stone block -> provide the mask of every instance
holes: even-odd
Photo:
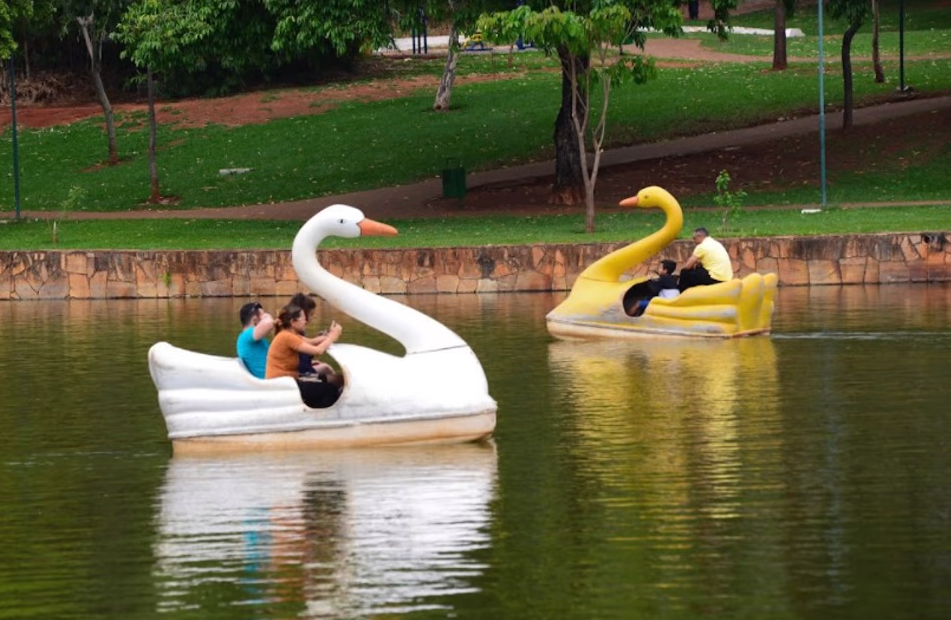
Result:
[[[547,256],[547,252],[543,246],[533,246],[531,249],[532,258],[531,256],[532,266],[537,269],[540,264],[544,261],[546,261]]]
[[[908,276],[911,282],[927,282],[929,279],[929,275],[927,267],[923,262],[918,261],[907,264]]]
[[[879,283],[889,283],[906,282],[910,281],[910,276],[907,264],[903,261],[884,261],[879,263]]]
[[[468,250],[465,257],[460,261],[459,268],[457,273],[460,278],[467,279],[477,279],[482,277],[483,270],[482,267],[478,261],[478,257],[469,250]]]
[[[492,276],[497,279],[511,275],[514,273],[513,269],[509,265],[502,261],[497,261]]]
[[[10,299],[14,291],[13,278],[8,274],[0,274],[0,300],[6,300]]]
[[[201,297],[225,297],[230,296],[233,290],[233,285],[230,277],[224,279],[212,280],[200,283],[199,288]]]
[[[274,279],[267,277],[257,277],[249,279],[248,294],[250,296],[272,296],[276,294],[276,288]]]
[[[456,293],[473,293],[477,292],[478,285],[479,281],[478,279],[461,279],[458,284],[456,291]]]
[[[875,284],[879,283],[880,271],[880,262],[873,258],[868,258],[867,261],[865,271],[865,284]]]
[[[276,283],[275,288],[275,294],[278,296],[284,296],[289,297],[299,292],[299,283],[295,280],[285,280]]]
[[[476,293],[498,292],[499,290],[498,281],[493,279],[483,278],[484,279],[479,279],[476,288]]]
[[[440,293],[454,293],[459,289],[460,277],[453,275],[441,275],[436,278],[436,290]]]
[[[865,282],[868,259],[861,257],[844,258],[839,261],[839,269],[842,284],[861,284]]]
[[[185,284],[185,297],[202,297],[201,283],[197,281],[192,280],[188,280]]]
[[[123,298],[137,298],[137,291],[134,282],[107,280],[105,286],[105,297],[110,299]]]
[[[411,294],[422,294],[437,293],[437,287],[435,276],[430,275],[428,276],[418,278],[408,283],[407,288],[407,292]]]
[[[498,286],[497,290],[500,292],[511,292],[516,290],[516,285],[518,277],[518,273],[512,273],[512,274],[499,278],[495,278]]]
[[[407,285],[406,281],[399,278],[388,276],[380,277],[381,289],[382,294],[403,294],[407,292]]]
[[[236,275],[238,274],[232,276],[232,295],[238,297],[245,297],[251,295],[251,284],[250,278],[244,275]]]
[[[165,292],[165,297],[174,298],[183,297],[185,289],[185,281],[182,274],[171,274],[166,283]]]
[[[65,271],[70,274],[80,274],[85,276],[89,273],[90,269],[89,263],[94,262],[89,260],[89,253],[85,252],[70,252],[65,254]]]
[[[809,285],[839,285],[842,283],[840,274],[839,274],[837,261],[829,260],[813,260],[808,263]]]
[[[739,269],[746,269],[748,273],[756,270],[757,256],[753,248],[747,247],[739,251],[738,264]]]
[[[380,279],[378,276],[365,276],[363,280],[363,288],[368,291],[374,293],[378,294],[382,292],[382,287]]]
[[[905,236],[900,239],[899,246],[903,257],[906,263],[912,263],[922,258],[917,249],[916,244],[910,236]]]
[[[779,262],[777,258],[771,257],[763,257],[758,259],[754,268],[754,271],[762,274],[771,273],[779,273]]]
[[[779,281],[787,285],[809,285],[809,276],[808,261],[790,258],[783,258],[778,260],[778,271]]]
[[[551,279],[535,271],[526,271],[521,273],[517,274],[514,290],[519,291],[548,291],[551,287]]]

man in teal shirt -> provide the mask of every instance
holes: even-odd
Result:
[[[254,302],[243,305],[240,310],[239,315],[242,326],[242,330],[237,339],[236,347],[238,356],[252,375],[261,379],[265,379],[265,373],[269,343],[265,336],[274,328],[274,319],[265,311],[260,303]]]

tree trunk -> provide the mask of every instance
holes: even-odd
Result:
[[[102,46],[106,33],[95,34],[95,15],[90,15],[84,18],[77,17],[90,59],[90,71],[97,98],[103,111],[107,131],[108,149],[108,161],[111,166],[119,162],[116,133],[113,112],[101,78],[101,56]]]
[[[851,128],[853,124],[853,107],[854,103],[853,82],[853,75],[851,63],[851,46],[854,36],[861,25],[861,21],[851,23],[843,36],[842,49],[842,64],[844,84],[843,122],[842,129],[845,130]]]
[[[24,77],[28,82],[31,78],[31,68],[30,55],[29,38],[24,31],[23,37],[22,50],[22,54],[24,62]]]
[[[555,162],[555,180],[549,199],[549,204],[572,205],[580,204],[584,198],[584,181],[582,167],[585,163],[581,156],[583,149],[579,147],[578,137],[572,118],[572,96],[571,61],[575,61],[575,75],[581,75],[587,71],[589,59],[573,57],[567,49],[562,47],[558,51],[562,69],[562,93],[561,104],[554,128]],[[588,106],[587,94],[580,91],[577,94],[578,115],[582,115]]]
[[[786,70],[787,66],[786,16],[786,0],[775,0],[774,21],[774,40],[772,69],[776,71]]]
[[[458,46],[458,33],[455,25],[453,25],[449,37],[449,47],[443,73],[438,87],[433,109],[436,111],[448,111],[450,108],[452,89],[455,77],[458,56],[457,52]]]
[[[149,202],[153,204],[159,204],[161,199],[159,188],[159,181],[158,177],[156,156],[157,128],[155,107],[154,86],[153,74],[150,65],[147,68],[147,84],[149,128],[148,158],[149,162],[150,186],[150,195]]]
[[[885,83],[885,77],[880,56],[880,43],[879,38],[880,22],[879,7],[878,0],[871,0],[871,4],[873,19],[872,54],[873,65],[876,83]]]

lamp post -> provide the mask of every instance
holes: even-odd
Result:
[[[11,119],[13,158],[15,216],[16,220],[20,220],[20,189],[19,176],[18,153],[17,121],[16,116],[16,86],[14,57],[12,53],[9,60],[11,103]]]
[[[899,58],[900,62],[899,63],[900,83],[899,92],[905,93],[907,89],[905,85],[904,76],[904,25],[905,13],[904,0],[900,0],[899,5],[899,45],[900,51]]]
[[[819,59],[818,63],[819,79],[819,123],[820,145],[821,208],[826,208],[826,159],[825,136],[824,88],[824,59],[823,36],[823,1],[821,0],[818,3],[818,53]]]

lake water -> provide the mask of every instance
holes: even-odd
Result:
[[[420,296],[400,299],[435,316],[469,341],[482,361],[499,406],[497,435],[492,443],[460,446],[174,459],[145,362],[148,347],[159,339],[200,351],[231,355],[241,299],[0,303],[0,423],[0,619],[74,619],[493,618],[512,619],[666,618],[947,619],[951,607],[951,287],[940,285],[780,289],[772,337],[723,342],[565,343],[550,339],[543,319],[560,295]],[[342,321],[346,339],[398,352],[397,345],[322,306],[318,322]]]

